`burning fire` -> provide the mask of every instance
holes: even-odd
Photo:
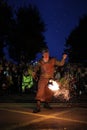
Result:
[[[48,84],[48,88],[55,92],[55,91],[59,90],[59,84],[55,81],[52,79],[50,79]]]
[[[48,84],[48,88],[54,92],[54,96],[57,97],[61,95],[62,95],[64,99],[69,100],[70,98],[69,90],[64,88],[60,88],[60,84],[56,81],[52,79],[50,79]]]

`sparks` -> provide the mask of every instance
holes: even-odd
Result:
[[[65,89],[66,88],[61,88],[60,85],[60,83],[52,79],[50,79],[48,84],[48,88],[54,92],[54,96],[57,97],[61,95],[62,95],[65,100],[69,100],[70,98],[69,90]]]

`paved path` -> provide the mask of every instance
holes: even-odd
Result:
[[[67,103],[63,101],[63,102],[59,100],[54,100],[51,102],[51,106],[54,108],[52,110],[48,110],[44,108],[43,109],[43,104],[41,104],[41,112],[36,114],[37,113],[32,113],[34,106],[35,108],[36,103],[34,99],[35,99],[35,94],[26,94],[22,95],[0,95],[0,130],[86,130],[87,128],[87,95],[83,95],[79,97],[77,97],[71,100]]]
[[[54,108],[50,110],[43,108],[43,103],[41,106],[41,112],[37,113],[32,113],[32,111],[35,105],[35,103],[0,103],[0,130],[86,130],[87,128],[87,104],[85,103],[72,103],[72,106],[69,102],[69,104],[63,103],[51,103],[51,106]]]

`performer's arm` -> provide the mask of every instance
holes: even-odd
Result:
[[[58,61],[55,63],[59,66],[63,66],[65,63],[67,56],[68,55],[64,54],[61,60],[62,61]]]

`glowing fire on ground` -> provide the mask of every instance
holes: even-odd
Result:
[[[62,95],[65,100],[69,100],[70,98],[69,90],[64,88],[60,88],[60,84],[56,81],[52,79],[50,79],[48,84],[48,88],[54,92],[54,96],[57,97],[61,95],[61,97]]]

